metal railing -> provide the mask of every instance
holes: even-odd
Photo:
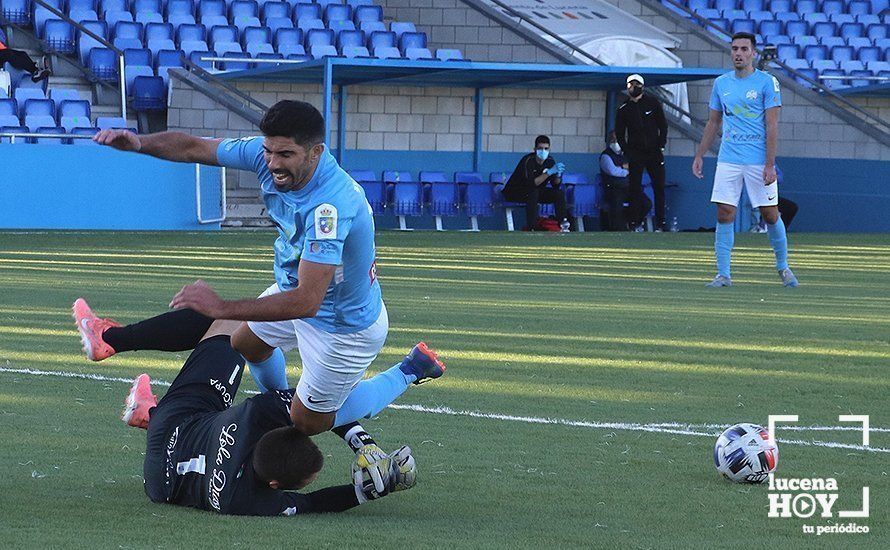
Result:
[[[125,65],[123,51],[117,48],[102,37],[94,33],[53,6],[47,3],[43,0],[32,0],[33,3],[41,6],[49,11],[57,17],[65,21],[91,38],[97,41],[105,47],[111,50],[116,54],[118,63],[121,108],[121,116],[127,120],[126,84],[125,69]]]
[[[0,139],[7,138],[10,140],[10,144],[14,144],[16,142],[16,138],[37,138],[73,140],[91,140],[93,135],[70,134],[48,133],[21,132],[0,132]]]
[[[230,93],[236,96],[246,103],[255,106],[264,113],[268,110],[268,106],[221,79],[217,78],[214,73],[209,72],[183,55],[181,59],[186,69],[206,81],[223,88]],[[271,61],[278,63],[302,63],[302,61],[292,60],[263,60],[249,59],[246,61],[253,62]],[[241,61],[241,59],[236,60],[213,57],[202,57],[201,61],[216,60]]]
[[[776,65],[794,77],[807,83],[814,89],[840,103],[877,127],[878,131],[886,134],[885,138],[890,141],[890,123],[862,109],[858,106],[817,81],[799,72],[778,59],[774,59],[770,62]],[[708,18],[704,17],[675,0],[665,0],[666,2],[688,14],[701,26],[707,29],[716,29],[721,36],[731,37],[732,33],[713,23]],[[759,54],[763,54],[760,49],[755,48]],[[845,77],[852,80],[860,77]]]

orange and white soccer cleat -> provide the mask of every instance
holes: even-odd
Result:
[[[157,396],[152,393],[150,386],[151,382],[148,374],[141,374],[135,380],[125,401],[125,405],[120,419],[130,426],[144,429],[148,429],[150,416],[149,413],[151,408],[157,406],[158,401]]]
[[[96,317],[84,299],[79,297],[74,303],[72,309],[77,328],[80,334],[84,351],[89,359],[93,361],[100,361],[113,355],[117,352],[103,340],[102,335],[108,328],[122,326],[111,319]]]

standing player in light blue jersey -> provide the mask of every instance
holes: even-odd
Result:
[[[388,319],[376,274],[373,214],[361,187],[340,167],[323,142],[325,121],[317,109],[305,102],[281,101],[270,108],[259,125],[264,136],[235,139],[203,139],[174,132],[138,136],[122,130],[101,131],[95,138],[98,143],[174,161],[208,164],[256,172],[268,212],[278,231],[275,250],[275,283],[256,299],[222,300],[203,280],[184,287],[172,300],[170,306],[184,312],[192,310],[212,319],[246,320],[232,336],[232,345],[246,360],[260,390],[288,389],[284,352],[298,347],[303,367],[290,413],[295,426],[308,435],[314,435],[376,413],[414,383],[443,375],[444,366],[425,344],[419,343],[400,364],[369,380],[362,381],[364,373],[377,356],[388,334]],[[86,342],[95,335],[85,335]]]
[[[778,122],[781,105],[780,86],[775,77],[754,68],[756,37],[748,33],[735,33],[732,38],[731,47],[734,70],[717,78],[714,84],[709,104],[710,116],[692,166],[693,175],[702,179],[703,156],[711,146],[721,125],[723,132],[711,200],[717,204],[717,225],[715,239],[717,274],[708,287],[731,287],[730,264],[734,238],[734,222],[743,184],[753,207],[758,207],[767,225],[768,236],[776,257],[776,268],[785,287],[798,287],[798,281],[788,266],[786,229],[778,210],[778,188],[775,162],[778,136]]]

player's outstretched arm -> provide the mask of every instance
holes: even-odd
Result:
[[[699,179],[703,178],[702,167],[703,169],[703,156],[710,148],[716,136],[718,131],[722,124],[722,111],[710,109],[709,119],[703,132],[703,137],[695,156],[692,167],[693,174]]]
[[[198,163],[208,165],[219,165],[217,157],[217,149],[222,139],[206,139],[179,132],[164,132],[152,134],[138,135],[128,130],[116,129],[108,129],[99,132],[92,138],[96,143],[114,148],[119,150],[140,153],[171,161],[178,162]]]

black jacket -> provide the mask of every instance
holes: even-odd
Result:
[[[557,164],[557,161],[551,156],[539,164],[536,157],[536,153],[532,152],[522,157],[505,185],[505,191],[509,192],[530,191],[536,187],[534,180],[541,175],[547,169],[551,168]],[[553,183],[556,178],[556,174],[546,179],[543,185],[547,183]]]
[[[620,148],[631,158],[636,154],[649,154],[658,152],[665,147],[667,138],[667,124],[660,101],[652,95],[645,93],[637,103],[628,98],[618,109],[615,124],[615,131]]]

